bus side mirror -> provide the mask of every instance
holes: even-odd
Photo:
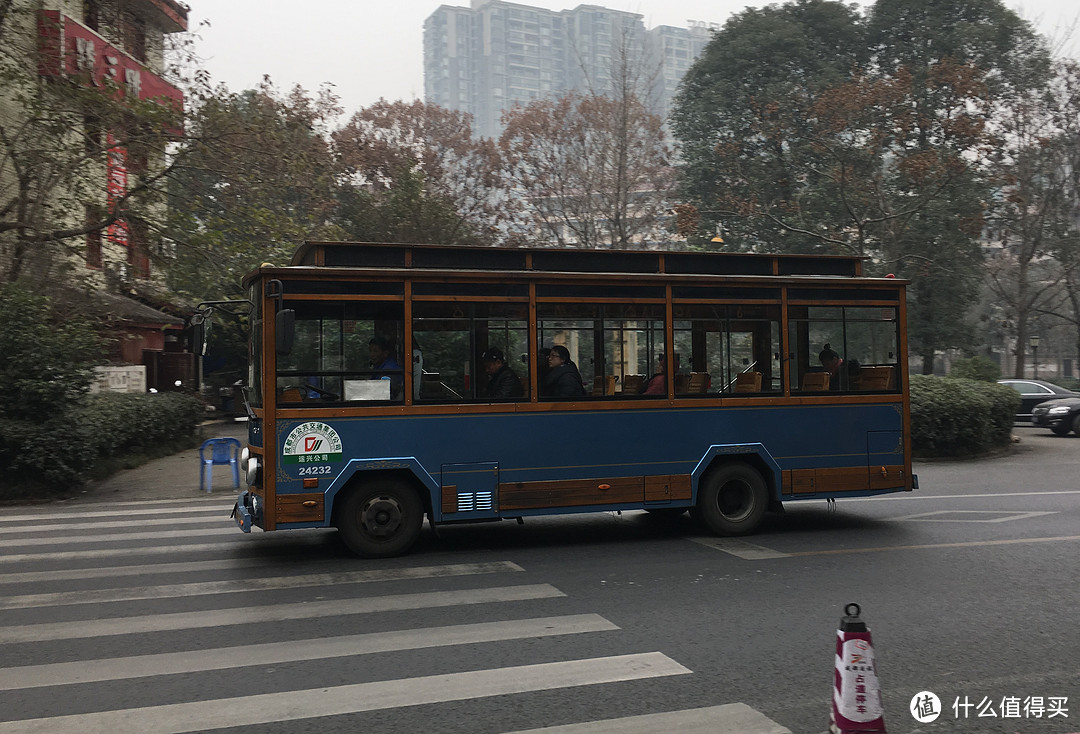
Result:
[[[295,330],[295,310],[291,309],[284,309],[277,312],[276,317],[276,326],[275,330],[276,338],[276,342],[275,346],[277,355],[282,356],[288,355],[292,352]]]

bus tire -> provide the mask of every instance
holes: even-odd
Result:
[[[407,552],[419,537],[424,516],[422,503],[416,491],[406,483],[393,479],[383,478],[364,483],[353,489],[344,499],[339,513],[335,513],[335,523],[340,537],[348,549],[358,556],[372,558],[397,556]]]
[[[766,483],[758,471],[749,465],[741,462],[729,462],[709,471],[703,479],[699,492],[696,516],[710,532],[722,536],[746,535],[755,531],[762,522],[768,503],[768,493]]]

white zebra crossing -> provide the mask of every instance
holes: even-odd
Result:
[[[85,590],[14,596],[0,598],[0,609],[11,609],[46,606],[57,606],[241,593],[321,586],[336,586],[394,580],[473,575],[524,570],[515,564],[507,562],[489,563],[460,564],[381,570],[371,570],[310,575],[298,575],[167,585],[147,586],[118,589]]]
[[[689,675],[693,672],[660,651],[581,658],[572,640],[596,634],[619,634],[619,626],[592,613],[521,616],[522,605],[568,598],[561,590],[544,583],[499,585],[506,574],[521,574],[525,569],[509,561],[376,567],[320,557],[319,544],[304,545],[294,562],[258,554],[280,536],[247,537],[210,514],[205,503],[173,501],[95,506],[91,512],[0,514],[1,555],[0,592],[0,661],[6,660],[3,645],[84,640],[110,656],[66,660],[54,645],[48,657],[34,661],[35,647],[22,648],[16,665],[0,666],[0,693],[26,703],[0,711],[0,733],[189,732],[292,721],[380,710]],[[270,692],[254,689],[243,696],[184,702],[189,685],[166,697],[167,703],[78,713],[62,707],[68,696],[53,697],[49,689],[106,684],[155,677],[155,689],[168,691],[172,681],[223,671],[439,648],[456,649],[463,671],[400,678]],[[537,731],[645,733],[649,723],[690,734],[707,731],[737,731],[741,734],[791,734],[742,703],[617,720],[589,722]],[[570,659],[476,669],[469,663],[472,647],[545,638]],[[222,646],[221,629],[263,629],[267,623],[299,621],[297,629],[314,630],[313,621],[334,618],[351,621],[353,633]],[[403,613],[422,614],[430,610],[439,621],[429,626],[368,632],[360,614]],[[478,585],[481,577],[495,580],[493,584],[410,593],[361,594],[373,584],[390,583],[387,591],[400,592],[400,584],[436,578],[442,587]],[[14,585],[33,591],[38,585],[85,579],[98,580],[93,589],[9,593]],[[135,604],[146,600],[182,600],[187,610],[145,615]],[[187,633],[189,649],[154,649],[157,632]],[[125,586],[138,576],[163,581],[180,573],[196,581]],[[331,586],[340,598],[309,597],[296,602],[297,592]],[[473,608],[472,619],[448,626],[444,610]],[[72,615],[89,617],[95,604],[107,604],[114,617],[71,620]],[[227,600],[255,593],[259,603],[229,608]],[[145,557],[183,552],[183,560],[154,564]],[[107,559],[140,561],[130,565],[93,566],[92,561]],[[234,533],[227,542],[198,542],[199,537]],[[209,574],[245,570],[239,579],[219,580]],[[217,645],[199,646],[199,634],[216,634]],[[242,549],[258,557],[220,558],[222,550],[233,554]],[[699,721],[724,722],[723,728],[694,729]],[[122,547],[65,549],[74,545],[101,545],[107,543]],[[26,615],[4,618],[28,609],[38,617],[28,624]],[[285,593],[291,597],[275,603],[274,596]],[[111,532],[128,526],[140,531]]]

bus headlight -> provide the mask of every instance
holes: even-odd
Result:
[[[245,477],[248,485],[256,485],[259,478],[260,470],[260,461],[258,456],[249,456],[245,469]]]

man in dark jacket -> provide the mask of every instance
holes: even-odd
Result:
[[[481,358],[485,370],[489,377],[487,389],[487,397],[495,399],[518,398],[523,397],[523,387],[516,373],[506,365],[503,353],[497,348],[493,347],[484,352]]]
[[[556,345],[551,348],[549,356],[549,364],[551,368],[544,378],[541,388],[541,395],[551,397],[576,397],[585,395],[585,390],[580,372],[571,359],[569,352],[564,345]]]

